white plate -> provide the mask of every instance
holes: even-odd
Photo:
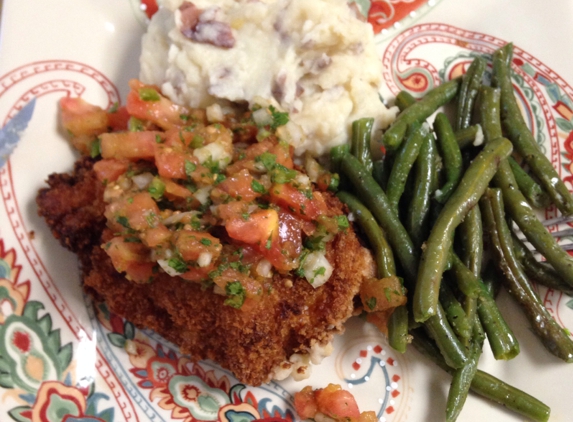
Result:
[[[36,211],[35,195],[49,173],[71,170],[75,155],[57,129],[57,99],[69,93],[106,107],[126,97],[128,80],[138,75],[139,42],[147,21],[138,0],[62,0],[55,2],[28,0],[5,0],[2,12],[0,55],[0,125],[5,125],[0,140],[0,154],[17,147],[0,171],[0,417],[1,421],[119,421],[268,420],[293,418],[292,394],[307,384],[322,388],[329,382],[341,383],[355,394],[362,410],[376,410],[382,422],[436,421],[443,419],[448,378],[413,350],[402,356],[392,351],[374,328],[357,320],[350,321],[346,334],[336,340],[335,353],[316,368],[308,383],[280,382],[257,388],[240,385],[229,373],[208,362],[190,364],[167,342],[93,306],[81,292],[76,259],[54,239]],[[375,1],[356,1],[363,10],[371,10],[370,22],[391,25],[377,36],[379,51],[385,65],[383,97],[389,100],[403,87],[419,94],[438,83],[441,77],[459,74],[475,52],[488,54],[509,40],[515,43],[514,69],[523,107],[537,137],[570,187],[573,153],[573,44],[570,31],[573,26],[573,3],[569,0],[553,0],[551,4],[530,0],[495,1],[491,0],[393,0]],[[501,309],[521,342],[521,355],[509,362],[497,362],[486,351],[479,367],[539,398],[552,407],[551,421],[571,421],[573,381],[573,368],[548,354],[532,334],[525,319],[507,295],[500,296]],[[459,421],[516,421],[522,419],[487,401],[470,396]],[[570,297],[539,287],[544,303],[563,326],[573,329],[573,305]],[[136,353],[123,345],[130,338],[138,345]]]

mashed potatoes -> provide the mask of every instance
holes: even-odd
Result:
[[[165,0],[162,9],[155,15],[143,40],[140,77],[143,82],[157,85],[175,102],[192,107],[207,107],[216,103],[225,108],[237,103],[272,105],[289,112],[290,118],[285,137],[295,148],[296,155],[308,151],[316,155],[324,154],[332,147],[348,141],[352,121],[361,117],[376,117],[376,128],[386,127],[395,116],[395,110],[387,110],[379,99],[378,88],[381,82],[382,66],[376,51],[371,27],[358,19],[345,0],[195,0],[191,2],[179,0]]]

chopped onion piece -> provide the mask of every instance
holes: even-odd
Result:
[[[199,257],[197,261],[198,265],[202,268],[206,267],[210,265],[213,257],[213,254],[209,252],[202,252],[199,256]]]
[[[316,289],[328,281],[333,271],[333,267],[326,258],[324,252],[313,251],[307,256],[302,265],[304,275],[308,282]]]
[[[147,172],[145,173],[139,174],[132,177],[132,180],[135,185],[140,189],[146,189],[149,185],[153,179],[154,176],[151,173]]]

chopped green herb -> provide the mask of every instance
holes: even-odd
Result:
[[[192,228],[197,231],[201,229],[201,222],[198,217],[193,217],[190,223]]]
[[[391,289],[387,287],[384,289],[384,293],[386,298],[389,303],[391,299],[391,297],[392,289]]]
[[[118,102],[114,102],[110,108],[109,107],[108,113],[115,113],[117,112],[119,108],[119,104]]]
[[[191,148],[199,148],[203,146],[204,144],[204,138],[199,135],[195,135],[192,140],[190,144]]]
[[[271,249],[272,243],[272,233],[267,240],[265,246],[266,249],[269,250]]]
[[[116,222],[128,229],[130,229],[131,228],[129,224],[127,217],[123,216],[119,216],[116,218]]]
[[[128,127],[129,131],[133,132],[144,131],[144,125],[142,121],[134,117],[130,117],[129,121],[128,122]]]
[[[367,299],[366,304],[370,311],[372,311],[376,308],[377,302],[377,301],[376,297],[369,297],[371,298]]]
[[[154,88],[146,87],[144,88],[139,89],[139,96],[141,100],[146,101],[150,101],[152,102],[159,101],[161,98],[159,94]]]
[[[325,247],[324,236],[320,235],[316,235],[318,236],[310,236],[305,239],[303,243],[305,248],[306,248],[312,251],[321,251],[325,249]]]
[[[349,228],[350,225],[348,220],[346,216],[345,215],[342,215],[338,216],[333,217],[336,219],[338,226],[339,229],[342,230]]]
[[[320,275],[324,275],[326,272],[326,268],[322,266],[320,267],[314,271],[313,276],[315,277]]]
[[[260,155],[255,158],[255,161],[263,164],[267,171],[270,171],[275,167],[276,163],[276,155],[268,152],[264,152],[264,153]]]
[[[155,227],[157,224],[157,215],[154,213],[149,213],[146,217],[145,216],[147,224],[151,227]]]
[[[179,116],[182,121],[187,122],[189,120],[190,116],[183,114],[182,114]]]
[[[248,221],[250,218],[250,214],[248,213],[242,213],[241,216],[244,221]]]
[[[219,173],[220,170],[219,165],[219,161],[217,160],[213,160],[211,156],[210,158],[203,163],[204,166],[209,169],[209,170],[212,174]]]
[[[158,133],[155,137],[155,142],[159,144],[163,142],[163,140],[159,134]]]
[[[210,246],[212,243],[213,242],[209,239],[207,238],[203,238],[200,240],[200,244],[201,243],[206,246]]]
[[[279,184],[284,184],[289,182],[293,180],[298,174],[296,170],[289,169],[286,167],[279,164],[276,164],[270,172],[271,176],[271,182]]]
[[[179,257],[173,257],[168,260],[168,266],[175,270],[176,272],[180,273],[184,273],[188,270],[188,266],[187,265],[183,259]]]
[[[340,184],[340,176],[336,173],[332,173],[331,175],[329,184],[327,189],[332,192],[336,192],[337,191]]]
[[[125,243],[141,243],[141,239],[137,238],[139,237],[131,236],[126,236],[128,237],[124,237],[124,239],[123,239]]]
[[[241,308],[245,300],[246,296],[246,291],[242,285],[239,281],[234,281],[229,283],[225,286],[225,290],[228,297],[225,301],[225,305],[227,305],[237,309]]]
[[[303,189],[305,190],[301,190],[301,191],[305,196],[307,199],[313,199],[313,194],[311,189]]]
[[[287,112],[279,112],[275,107],[271,105],[269,108],[270,111],[273,119],[273,123],[271,124],[271,128],[276,130],[279,126],[283,126],[287,124],[289,120],[289,117]]]
[[[216,176],[214,185],[217,185],[224,181],[226,178],[226,176],[224,174],[220,173],[219,172]]]
[[[185,160],[184,166],[185,172],[186,175],[189,176],[195,171],[197,166],[193,163],[191,161]]]
[[[157,200],[161,199],[165,190],[165,184],[159,178],[155,177],[154,177],[148,188],[148,192],[149,192],[153,199]]]
[[[95,158],[101,154],[101,140],[98,138],[97,138],[91,143],[90,148],[90,156],[93,158]]]
[[[255,193],[265,194],[266,193],[266,189],[264,187],[259,181],[255,180],[253,180],[251,184],[251,187]]]
[[[303,250],[299,257],[299,267],[295,270],[295,274],[299,277],[304,277],[304,271],[303,266],[310,252],[308,249],[303,249]]]

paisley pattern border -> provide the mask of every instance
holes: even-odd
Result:
[[[239,383],[227,372],[208,362],[194,364],[175,352],[172,345],[137,328],[86,298],[86,303],[92,326],[84,327],[65,300],[41,259],[26,228],[16,195],[10,160],[0,170],[0,188],[4,205],[10,224],[3,225],[0,230],[11,229],[19,244],[9,249],[4,243],[5,235],[0,238],[0,394],[6,403],[15,403],[9,410],[10,417],[17,421],[52,421],[54,415],[66,412],[69,421],[103,421],[174,420],[188,422],[202,420],[230,420],[239,415],[247,420],[276,421],[294,420],[290,393],[278,383],[258,388],[249,388]],[[416,25],[397,36],[386,48],[382,59],[387,70],[384,74],[388,91],[393,94],[404,88],[419,96],[441,81],[462,74],[473,54],[488,54],[506,42],[494,37],[440,24]],[[540,144],[547,145],[550,158],[573,187],[573,89],[558,75],[526,52],[516,47],[513,65],[516,75],[515,82],[524,108]],[[341,346],[334,357],[337,377],[357,392],[370,389],[373,384],[385,386],[378,411],[379,420],[398,422],[407,420],[413,389],[405,360],[392,354],[379,337],[358,337]],[[108,106],[119,100],[118,90],[105,75],[89,66],[77,62],[58,60],[29,63],[0,77],[0,98],[23,81],[33,81],[33,87],[25,90],[9,108],[3,121],[4,127],[28,105],[49,93],[60,92],[75,96],[84,94],[87,88],[84,78],[96,83],[106,96]],[[78,372],[73,359],[79,353],[82,342],[98,343],[96,351],[97,379],[76,379]],[[539,289],[545,304],[563,326],[573,327],[573,311],[564,303],[568,300],[561,292]],[[430,58],[418,53],[422,45],[434,44],[445,51]],[[23,264],[34,278],[21,281]],[[63,336],[74,339],[66,344],[60,340]],[[24,254],[26,264],[17,261]]]

